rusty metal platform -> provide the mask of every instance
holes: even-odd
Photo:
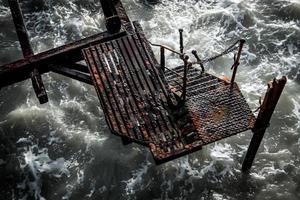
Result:
[[[107,31],[35,55],[32,49],[20,6],[18,0],[8,0],[9,5],[24,59],[0,66],[0,88],[31,78],[34,91],[41,104],[46,103],[48,98],[41,75],[52,71],[79,81],[92,85],[96,88],[107,123],[114,134],[122,137],[124,143],[135,142],[149,147],[157,163],[161,163],[198,150],[204,145],[231,136],[249,129],[254,133],[241,169],[245,172],[251,168],[254,159],[284,87],[287,81],[286,77],[268,82],[268,88],[256,120],[235,81],[243,47],[246,41],[242,38],[215,56],[203,59],[198,55],[196,49],[191,52],[197,61],[190,61],[188,56],[184,51],[183,30],[179,28],[179,38],[180,52],[164,45],[150,43],[146,38],[139,23],[130,21],[120,1],[101,0],[100,2],[103,12]],[[204,72],[206,63],[233,52],[237,50],[231,70],[233,70],[230,82],[223,80]],[[166,64],[165,51],[169,51],[178,56],[183,62],[183,66],[170,69]],[[160,63],[157,62],[151,47],[160,47]],[[200,65],[201,69],[195,68],[194,65]],[[82,63],[84,59],[88,66]]]
[[[194,137],[200,137],[204,145],[222,139],[253,128],[256,120],[241,92],[237,84],[232,85],[226,81],[207,73],[202,73],[199,69],[192,67],[189,71],[187,85],[187,100],[185,104],[186,109],[188,110],[189,116],[192,120],[197,132]],[[174,81],[180,81],[175,74],[170,72],[166,74],[166,78],[169,84],[171,90],[179,90]],[[173,70],[178,74],[183,75],[183,67],[178,67]]]
[[[172,82],[179,81],[176,76],[168,73],[164,74],[157,63],[146,39],[141,31],[137,28],[136,33],[115,40],[90,47],[82,50],[88,67],[108,124],[113,133],[129,140],[149,147],[155,159],[159,163],[170,160],[185,154],[201,149],[202,145],[207,144],[252,128],[255,120],[253,115],[236,84],[232,87],[224,81],[206,73],[202,73],[194,67],[189,71],[187,89],[187,100],[184,106],[174,109],[170,108],[169,104],[176,96],[171,92],[177,87],[172,87]],[[175,70],[177,74],[183,73],[183,68],[179,67]]]

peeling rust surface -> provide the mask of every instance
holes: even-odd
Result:
[[[227,82],[207,73],[201,73],[201,71],[195,68],[192,68],[189,73],[187,87],[187,95],[188,97],[185,106],[188,111],[188,115],[192,120],[198,134],[198,137],[202,139],[203,145],[222,139],[253,128],[255,122],[255,118],[240,90],[237,84],[232,85]],[[171,88],[176,91],[180,88],[172,86],[177,78],[171,73],[167,73],[166,76]],[[183,73],[182,66],[175,69],[179,74]]]
[[[157,161],[168,159],[185,151],[191,147],[185,143],[183,134],[186,123],[180,124],[174,119],[171,112],[167,106],[167,98],[166,96],[167,90],[160,77],[155,63],[145,50],[137,35],[131,35],[116,40],[91,47],[84,50],[84,55],[92,76],[93,82],[97,91],[107,121],[113,133],[144,145],[149,146],[154,156]]]
[[[179,90],[174,83],[180,81],[171,73],[163,75],[151,49],[139,25],[134,22],[135,29],[133,34],[115,40],[90,47],[83,50],[84,57],[88,66],[108,124],[113,133],[129,140],[149,147],[157,163],[161,163],[198,150],[204,145],[252,128],[254,123],[255,119],[237,85],[231,87],[227,82],[205,73],[201,74],[197,68],[191,68],[188,74],[187,91],[187,100],[184,105],[174,110],[170,108],[168,99],[175,97],[171,91]],[[178,67],[175,72],[183,74],[183,67]]]

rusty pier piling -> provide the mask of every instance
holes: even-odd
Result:
[[[249,171],[252,165],[259,147],[267,128],[268,127],[273,113],[281,95],[285,85],[287,81],[286,77],[282,77],[281,79],[275,79],[272,81],[268,83],[268,89],[264,98],[264,100],[260,108],[260,111],[257,118],[253,129],[252,130],[254,135],[253,136],[251,141],[246,155],[242,166],[242,170],[245,172]]]

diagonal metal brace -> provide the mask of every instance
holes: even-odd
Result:
[[[196,59],[199,64],[201,68],[201,73],[204,73],[205,71],[204,65],[203,64],[199,56],[198,55],[196,50],[193,50],[192,53]]]

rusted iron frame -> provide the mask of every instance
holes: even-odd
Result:
[[[164,114],[162,113],[164,112],[159,111],[159,116],[158,120],[163,122],[162,131],[169,130],[167,135],[171,136],[168,138],[172,138],[176,136],[174,135],[178,136],[178,132],[174,131],[175,129],[174,123],[169,119],[172,119]],[[154,66],[151,65],[151,62],[147,56],[148,52],[147,53],[142,50],[143,48],[142,42],[140,38],[138,40],[134,40],[136,45],[136,47],[141,47],[136,49],[138,50],[138,51],[141,56],[142,60],[142,61],[146,67],[146,68],[151,70],[154,75],[155,73],[154,71],[158,72],[156,71],[154,67]],[[155,90],[160,90],[159,88],[163,89],[166,85],[160,85],[161,82],[156,80],[151,76],[148,79],[148,85],[153,85],[154,90],[151,92],[154,97],[156,95],[152,92]],[[155,105],[158,106],[159,104],[159,100],[155,98],[154,99]],[[144,74],[146,75],[147,73],[144,68]],[[173,136],[171,133],[172,131],[174,134]],[[137,33],[139,29],[136,29]],[[165,96],[166,100],[168,97]]]
[[[236,57],[234,55],[234,63],[231,69],[233,69],[233,71],[231,81],[231,85],[233,85],[234,84],[237,71],[237,69],[240,63],[240,59],[242,51],[245,41],[244,39],[241,39],[240,42],[238,53]]]
[[[51,71],[51,66],[55,65],[59,66],[63,66],[63,65],[68,68],[77,64],[75,63],[83,59],[81,52],[82,49],[95,44],[115,39],[120,37],[125,36],[128,28],[125,27],[124,31],[114,34],[107,32],[100,33],[74,42],[69,44],[40,53],[35,55],[31,55],[25,58],[6,65],[0,66],[0,88],[25,80],[30,78],[30,74],[35,67],[37,68],[39,73],[42,74]],[[123,27],[128,25],[125,24],[131,23],[123,7],[122,3],[118,0],[114,1],[114,5],[117,15],[120,17]],[[67,59],[68,63],[64,65]]]
[[[167,70],[173,73],[182,78],[183,78],[183,76],[171,69],[165,66],[165,50],[167,50],[178,55],[179,55],[180,59],[182,59],[183,61],[184,54],[180,53],[175,50],[171,49],[171,48],[164,45],[156,44],[152,43],[149,41],[148,41],[150,45],[156,47],[160,47],[160,52],[161,62],[161,66],[163,70],[163,71]]]
[[[163,48],[167,50],[180,56],[181,56],[183,55],[184,54],[177,51],[172,49],[172,48],[165,45],[163,45],[152,43],[151,42],[147,40],[148,43],[152,46]]]
[[[111,34],[104,32],[83,39],[72,43],[43,52],[29,57],[0,67],[0,88],[12,84],[25,80],[30,77],[30,73],[34,66],[36,66],[41,74],[51,71],[51,65],[66,66],[71,66],[77,62],[83,60],[81,50],[89,46],[115,39],[126,35],[126,32],[122,32],[115,34]],[[68,62],[66,65],[66,61]]]
[[[15,28],[19,41],[23,55],[26,58],[32,56],[34,53],[32,49],[28,35],[28,34],[23,18],[22,12],[18,0],[8,0],[8,2],[10,9]]]
[[[140,84],[143,91],[149,91],[154,97],[154,95],[153,91],[151,91],[149,83],[147,80],[143,80],[146,78],[145,74],[147,74],[147,73],[140,64],[144,62],[142,60],[139,64],[139,62],[136,58],[136,56],[129,41],[128,42],[128,38],[123,38],[120,47],[121,52],[123,49],[123,55],[125,55],[126,56],[128,61],[127,62],[125,58],[125,63],[127,63],[129,68],[130,65],[133,66],[134,71],[128,72],[130,73],[134,83],[134,85],[135,83],[137,90]],[[143,94],[141,90],[140,92],[142,99],[142,101],[150,105],[154,105],[155,106],[157,102],[154,98],[153,100],[146,98]],[[155,125],[154,121],[150,120],[150,128],[151,126],[154,131],[155,129]],[[157,126],[160,130],[160,132],[163,128],[161,126]],[[134,75],[136,74],[140,74],[138,76]],[[157,135],[157,133],[159,132],[155,131]],[[138,53],[138,50],[135,51]]]
[[[173,82],[175,82],[179,87],[183,88],[182,83],[180,83],[176,80],[173,80]]]
[[[173,73],[182,79],[184,83],[185,82],[188,80],[184,80],[184,79],[187,78],[187,74],[186,77],[185,77],[171,69],[165,66],[165,50],[171,51],[172,52],[178,55],[179,55],[180,59],[184,61],[182,62],[185,62],[184,58],[184,54],[182,53],[180,53],[174,50],[169,47],[163,45],[155,44],[152,43],[148,41],[150,45],[157,47],[160,47],[160,52],[161,62],[160,60],[162,70],[163,70],[164,73],[166,69],[167,70]],[[176,81],[173,82],[177,82],[175,83],[182,88],[183,91],[184,86]]]
[[[79,71],[83,73],[89,73],[89,71],[88,66],[83,64],[77,63],[72,63],[72,64],[67,62],[63,64],[60,65],[64,65],[69,67],[67,68],[74,70]]]
[[[74,79],[87,84],[92,85],[93,85],[92,80],[92,79],[89,72],[86,73],[86,72],[81,69],[79,69],[77,70],[72,67],[72,65],[77,65],[75,64],[65,64],[61,65],[57,64],[53,65],[50,64],[48,67],[52,69],[50,70],[61,75]]]
[[[24,58],[27,58],[34,55],[34,53],[30,43],[30,41],[26,27],[24,22],[22,13],[18,0],[8,0],[9,5],[15,27],[16,32],[18,37],[21,48]],[[48,102],[48,97],[45,89],[44,86],[41,75],[38,70],[36,65],[34,65],[32,71],[30,72],[30,76],[35,93],[41,105],[47,102]]]
[[[167,84],[166,80],[163,77],[163,73],[159,72],[159,70],[155,70],[158,68],[159,64],[158,64],[156,59],[149,42],[146,38],[142,28],[137,22],[133,22],[132,24],[133,24],[135,29],[135,33],[136,33],[141,42],[141,45],[143,50],[148,52],[146,55],[146,60],[149,61],[150,65],[152,66],[153,72],[155,76],[162,77],[161,79],[157,79],[164,95],[166,97],[167,103],[167,104],[171,106],[175,105],[174,101],[173,101],[169,92],[165,87]],[[172,125],[173,127],[173,122]]]
[[[114,1],[110,0],[100,0],[101,5],[105,18],[105,24],[108,31],[108,32],[113,34],[119,32],[121,28],[121,21],[116,9]]]
[[[189,62],[188,61],[189,57],[187,56],[186,55],[183,59],[184,63],[184,72],[183,81],[182,92],[181,99],[184,103],[186,101],[187,87],[187,82],[188,70],[192,64]]]
[[[287,79],[285,76],[278,80],[274,79],[273,81],[268,83],[268,89],[265,96],[264,100],[260,108],[260,111],[257,118],[253,130],[252,128],[253,134],[253,136],[250,143],[247,153],[243,162],[242,169],[242,171],[246,172],[249,171],[252,165],[261,142],[264,136],[266,130],[269,125],[272,116],[283,90],[287,81]]]

